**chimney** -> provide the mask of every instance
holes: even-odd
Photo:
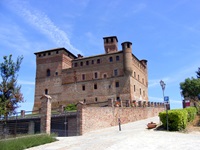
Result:
[[[78,58],[82,58],[84,57],[80,54],[78,54]]]

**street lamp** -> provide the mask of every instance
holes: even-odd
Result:
[[[163,101],[164,99],[165,95],[164,97],[164,92],[166,84],[165,85],[164,81],[161,80],[160,83],[163,93]],[[168,110],[167,106],[168,102],[166,104],[165,102],[166,110],[166,118],[167,128],[167,132],[168,130]]]

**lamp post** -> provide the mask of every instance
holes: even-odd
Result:
[[[161,80],[160,83],[163,93],[163,101],[164,99],[165,95],[164,97],[164,92],[166,84],[165,85],[164,81]],[[168,132],[168,110],[167,106],[168,102],[166,104],[165,102],[166,110],[166,118],[167,130]]]

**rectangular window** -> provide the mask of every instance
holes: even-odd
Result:
[[[89,61],[86,61],[86,65],[89,65]]]
[[[136,72],[134,72],[134,76],[136,79]]]
[[[85,74],[82,74],[82,80],[85,80]]]
[[[134,93],[136,90],[136,86],[134,84]]]
[[[112,62],[113,62],[113,58],[111,57],[109,57],[109,61]]]
[[[140,80],[139,75],[138,76],[138,80]]]
[[[115,82],[115,87],[119,87],[119,82],[117,82],[119,81]]]
[[[141,94],[141,87],[140,89],[140,96]]]
[[[99,101],[98,100],[96,96],[95,98],[95,102]]]
[[[97,84],[94,84],[94,89],[97,89]]]
[[[120,57],[118,56],[116,56],[116,61],[119,61],[120,59]]]
[[[114,72],[114,76],[118,76],[118,69],[115,69]]]
[[[85,91],[85,85],[82,85],[82,91]]]
[[[48,55],[51,55],[51,52],[48,52]]]
[[[94,64],[94,60],[93,61],[92,59],[91,64]]]
[[[94,78],[97,79],[98,77],[98,73],[96,71],[94,74]]]
[[[145,91],[143,91],[143,95],[145,98]]]
[[[74,67],[77,67],[79,65],[76,63],[74,63]]]
[[[83,66],[83,62],[80,62],[80,66]]]

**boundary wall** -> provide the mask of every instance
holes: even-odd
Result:
[[[164,107],[87,107],[86,105],[82,104],[78,104],[78,107],[77,122],[80,126],[78,133],[81,135],[88,132],[104,128],[118,125],[120,119],[121,124],[123,124],[152,117],[157,116],[158,116],[159,112],[160,112],[164,111]]]

